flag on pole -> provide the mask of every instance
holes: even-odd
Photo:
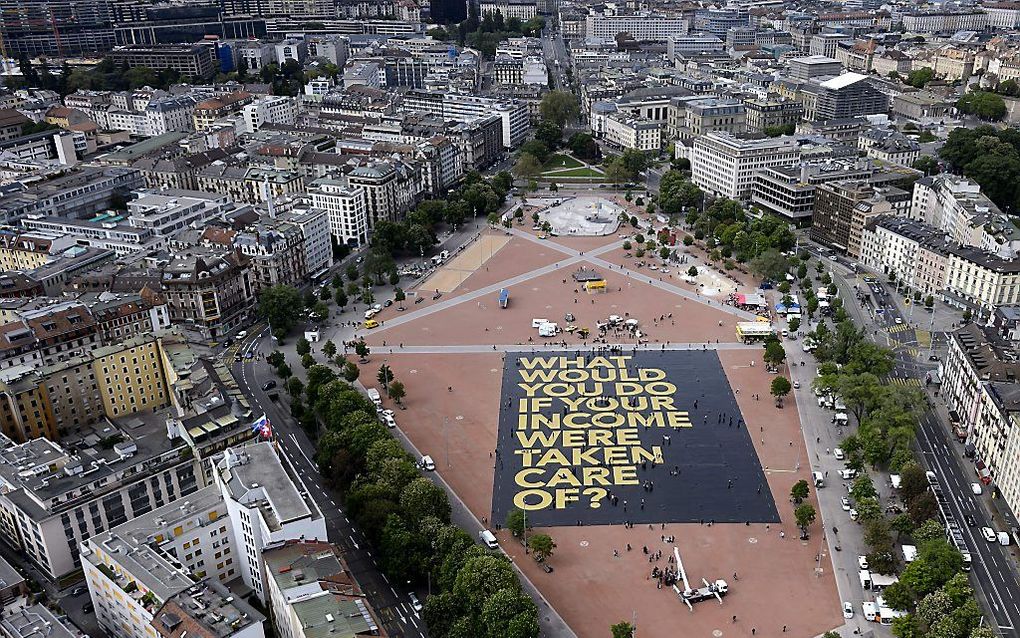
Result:
[[[260,437],[267,439],[271,438],[272,434],[271,429],[271,425],[267,415],[264,414],[252,424],[252,432],[257,432]]]

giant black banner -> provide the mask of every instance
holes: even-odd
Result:
[[[599,355],[572,352],[508,353],[505,359],[493,496],[493,521],[502,522],[513,507],[526,510],[529,525],[550,526],[585,524],[696,522],[778,522],[778,513],[753,444],[715,351],[644,351]]]

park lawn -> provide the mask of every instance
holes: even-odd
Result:
[[[554,154],[549,157],[543,167],[545,171],[565,168],[568,169],[579,168],[583,167],[583,163],[565,154]]]
[[[599,170],[586,167],[580,167],[567,170],[561,170],[553,172],[547,172],[543,174],[543,177],[549,178],[570,177],[584,177],[601,178],[605,175]]]

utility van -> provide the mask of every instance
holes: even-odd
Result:
[[[499,548],[498,542],[496,538],[492,532],[486,529],[479,532],[479,537],[482,543],[487,547],[494,550]]]

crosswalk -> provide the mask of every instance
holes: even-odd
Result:
[[[888,330],[889,333],[897,333],[906,331],[913,330],[912,326],[905,324],[898,324],[890,327]]]
[[[922,384],[920,380],[915,378],[908,378],[892,377],[888,380],[891,384],[909,387],[913,387],[920,388]]]

